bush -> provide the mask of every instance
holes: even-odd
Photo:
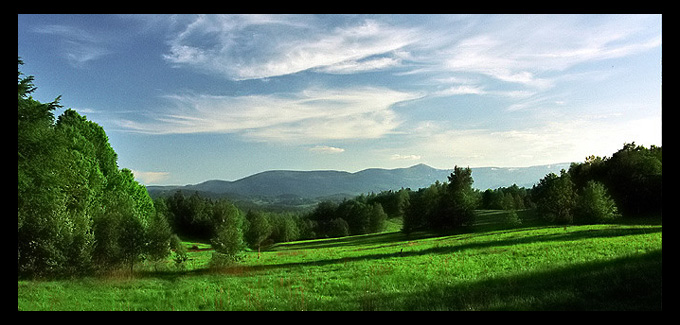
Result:
[[[508,211],[505,216],[505,223],[510,226],[518,226],[522,224],[522,220],[519,217],[515,209]]]
[[[217,269],[224,268],[231,266],[237,263],[243,259],[243,256],[239,254],[225,254],[217,252],[213,252],[213,253],[209,262],[209,268],[213,269]]]
[[[601,183],[594,181],[589,181],[578,196],[574,217],[576,223],[603,223],[610,222],[619,217],[618,209],[614,201],[610,196],[605,186]]]
[[[180,239],[176,234],[172,234],[170,238],[170,247],[173,251],[173,259],[177,268],[183,268],[185,264],[184,263],[188,258],[187,251],[186,247],[182,244]]]
[[[226,225],[221,227],[218,231],[216,236],[211,240],[211,244],[215,251],[222,254],[230,256],[236,256],[243,250],[244,244],[241,229]]]

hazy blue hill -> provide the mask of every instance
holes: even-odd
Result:
[[[352,196],[359,194],[404,188],[416,189],[428,186],[438,180],[444,182],[452,170],[436,169],[424,164],[420,164],[406,168],[388,169],[372,168],[352,173],[341,171],[300,171],[278,170],[261,172],[235,181],[211,180],[199,184],[182,186],[147,186],[151,196],[168,195],[180,190],[190,193],[195,191],[208,196],[228,196],[236,198],[261,197],[310,198]],[[472,175],[474,179],[474,187],[482,190],[515,184],[519,186],[530,187],[547,174],[551,172],[559,173],[559,169],[568,169],[569,163],[516,168],[498,168],[494,167],[472,168]]]
[[[569,170],[570,163],[561,163],[556,164],[515,168],[502,168],[492,167],[472,168],[472,176],[474,180],[473,187],[483,190],[490,188],[494,189],[503,186],[508,186],[515,184],[521,187],[531,187],[547,174],[552,172],[558,175],[561,169]]]
[[[352,192],[352,187],[348,179],[352,173],[337,171],[285,171],[268,171],[260,173],[232,182],[229,186],[225,186],[222,192],[231,192],[246,195],[271,196],[290,195],[294,195],[302,197],[316,197],[348,192]]]
[[[451,170],[436,169],[423,164],[419,164],[408,168],[388,169],[380,169],[376,168],[363,170],[353,174],[353,178],[356,184],[361,186],[361,188],[369,189],[369,192],[379,192],[383,190],[397,190],[401,188],[407,188],[416,189],[429,186],[437,180],[444,181],[451,172]]]

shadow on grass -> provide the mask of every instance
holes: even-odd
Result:
[[[662,310],[662,250],[604,261],[598,261],[578,264],[546,271],[534,272],[450,285],[439,282],[429,283],[416,291],[397,293],[384,293],[380,291],[349,296],[347,301],[334,301],[314,306],[319,310],[335,310],[338,305],[352,306],[358,303],[357,309],[374,310],[546,310],[554,311],[581,310],[635,311]],[[210,270],[197,270],[184,273],[157,273],[152,276],[160,276],[170,280],[187,275],[209,274]],[[253,268],[258,269],[268,268],[274,266],[240,266],[230,270],[231,274],[249,273]],[[316,265],[320,263],[292,263],[288,265],[278,265],[273,267],[287,267],[308,264]]]
[[[307,242],[286,243],[278,244],[266,250],[270,251],[293,250],[331,248],[361,246],[383,244],[398,244],[405,241],[409,241],[442,236],[441,234],[426,232],[418,232],[407,236],[403,233],[399,232],[393,232],[389,233],[381,233],[342,237],[319,240],[314,240]]]
[[[243,265],[239,264],[219,270],[199,269],[184,271],[149,271],[138,274],[143,277],[158,277],[173,280],[180,276],[201,275],[215,273],[235,275],[246,275],[256,272],[290,268],[301,268],[313,266],[323,266],[382,259],[410,257],[437,254],[449,254],[474,249],[494,248],[521,244],[560,241],[577,241],[588,238],[605,238],[662,232],[661,227],[655,228],[602,229],[594,230],[566,231],[562,233],[557,233],[487,241],[470,243],[460,245],[450,244],[415,250],[410,250],[408,243],[413,237],[406,239],[406,235],[396,234],[380,234],[367,236],[358,240],[363,240],[363,244],[372,243],[372,244],[389,243],[386,247],[394,246],[394,252],[390,253],[369,254],[319,260],[263,265]],[[332,241],[336,246],[349,245],[358,245],[344,240]],[[430,234],[423,234],[420,236],[435,237]],[[318,248],[306,246],[303,249]],[[506,232],[512,232],[521,230],[509,230]],[[476,236],[473,232],[472,236]]]
[[[460,245],[449,245],[417,250],[403,250],[404,245],[395,246],[395,251],[391,253],[370,254],[304,262],[288,263],[269,265],[262,265],[250,266],[255,271],[282,268],[312,266],[321,266],[338,263],[343,263],[391,258],[396,258],[427,255],[434,254],[447,254],[464,251],[470,249],[477,249],[508,246],[529,243],[536,243],[556,241],[576,241],[588,238],[603,238],[625,236],[639,234],[645,234],[661,232],[661,228],[631,228],[627,229],[606,229],[592,230],[570,231],[562,233],[550,234],[531,236],[526,236],[501,240],[492,240],[481,242],[471,243]]]
[[[378,294],[372,297],[374,309],[383,310],[615,310],[619,311],[634,310],[662,310],[662,251],[658,250],[644,254],[603,261],[585,263],[553,270],[492,279],[458,285],[449,285],[433,284],[422,290],[406,294]]]
[[[282,243],[276,244],[268,248],[269,251],[289,250],[312,249],[345,247],[384,244],[393,244],[397,245],[402,242],[437,237],[474,233],[480,233],[497,230],[508,229],[508,226],[500,221],[508,212],[504,210],[479,210],[476,222],[474,226],[459,228],[442,232],[428,231],[416,231],[408,235],[401,232],[392,232],[350,236],[318,240],[318,239],[307,241],[291,243]],[[521,218],[528,221],[525,225],[512,227],[513,230],[520,231],[526,228],[538,226],[551,226],[551,224],[542,220],[536,216],[533,210],[522,210],[517,213],[521,215]]]

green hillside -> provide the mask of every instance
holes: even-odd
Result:
[[[497,222],[471,232],[442,235],[415,233],[408,237],[398,231],[398,224],[391,224],[384,233],[279,244],[261,252],[249,251],[241,263],[224,269],[211,269],[207,267],[212,253],[208,245],[186,242],[190,258],[185,269],[177,270],[170,259],[166,265],[145,263],[137,268],[132,276],[123,272],[100,277],[44,281],[18,281],[18,309],[23,310],[656,310],[661,310],[662,222],[577,226],[549,226],[532,224],[530,219],[520,228],[505,227],[502,223],[505,211],[482,211],[482,220]]]

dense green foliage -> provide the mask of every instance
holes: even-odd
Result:
[[[243,238],[243,217],[238,209],[227,201],[218,201],[213,207],[213,220],[216,222],[215,233],[211,240],[211,245],[215,250],[215,254],[220,254],[213,257],[223,261],[234,262],[238,261],[245,245]],[[218,263],[222,265],[225,263]]]
[[[464,226],[468,226],[474,223],[475,211],[479,204],[479,193],[472,188],[473,180],[470,168],[463,168],[455,166],[454,171],[448,178],[449,183],[436,183],[427,188],[420,189],[411,195],[404,213],[403,224],[403,231],[408,234],[416,230],[426,229],[435,230],[449,230]]]
[[[662,187],[662,147],[651,146],[649,149],[632,143],[628,144],[608,158],[602,158],[593,156],[586,158],[585,163],[573,163],[568,171],[562,170],[561,175],[548,174],[532,188],[532,196],[537,205],[538,210],[546,219],[564,224],[577,223],[597,223],[610,222],[622,215],[633,217],[661,215]]]
[[[550,173],[540,180],[538,184],[534,186],[533,191],[536,201],[539,213],[548,220],[561,224],[568,224],[573,222],[573,211],[576,201],[576,195],[571,177],[566,171],[562,170],[560,176]]]
[[[340,237],[350,235],[356,235],[379,232],[383,230],[387,215],[384,211],[381,204],[377,202],[371,203],[367,201],[365,196],[360,196],[351,200],[345,200],[339,204],[328,201],[319,203],[314,211],[306,217],[310,220],[316,238],[335,237]]]
[[[501,210],[514,210],[531,209],[535,208],[535,204],[531,198],[531,190],[523,187],[519,187],[514,183],[511,187],[502,187],[495,189],[488,189],[482,192],[480,206],[481,209]]]
[[[586,158],[585,162],[572,164],[568,171],[577,190],[583,188],[590,181],[595,181],[604,185],[622,214],[626,216],[648,216],[661,214],[662,204],[662,148],[653,145],[648,148],[633,143],[625,143],[623,148],[614,153],[611,157],[599,157],[593,156]]]
[[[604,223],[613,221],[620,216],[618,209],[615,203],[608,193],[604,185],[596,181],[589,181],[578,196],[574,211],[575,221],[582,224],[593,223]]]
[[[157,213],[145,187],[135,181],[131,170],[118,168],[117,157],[102,127],[69,109],[62,113],[55,121],[54,112],[59,106],[59,98],[49,103],[41,103],[29,96],[35,89],[32,77],[23,76],[19,70],[18,77],[18,233],[18,271],[20,275],[36,275],[79,274],[127,265],[132,269],[135,263],[148,254],[156,259],[164,258],[170,251],[164,248],[169,245],[170,232],[163,229],[163,215]]]
[[[255,210],[249,210],[245,215],[242,222],[231,223],[230,228],[238,226],[239,230],[227,230],[239,233],[247,246],[255,248],[280,242],[285,242],[303,239],[310,239],[374,233],[384,230],[387,216],[378,200],[387,200],[388,193],[378,195],[360,196],[353,199],[346,199],[339,204],[332,201],[325,201],[318,204],[315,209],[308,213],[274,212]],[[174,232],[184,237],[206,240],[214,239],[219,234],[224,216],[231,217],[240,216],[244,214],[227,200],[200,197],[196,192],[187,197],[179,190],[169,197],[156,199],[155,203],[167,207],[167,218],[173,226]]]

